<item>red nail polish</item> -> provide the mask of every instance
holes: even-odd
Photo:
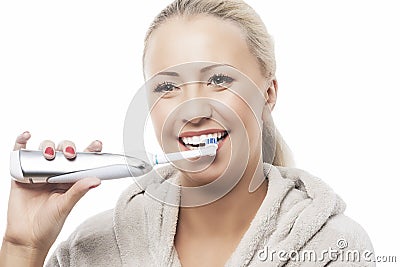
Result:
[[[99,186],[99,184],[95,185],[92,186],[88,188],[91,189],[95,188]]]
[[[65,153],[66,152],[70,154],[73,154],[74,156],[75,152],[75,151],[73,147],[69,146],[68,145],[65,149]]]
[[[45,154],[49,155],[54,156],[54,149],[51,147],[47,147],[45,150]]]

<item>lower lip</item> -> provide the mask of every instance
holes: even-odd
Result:
[[[225,138],[218,142],[218,147],[216,151],[219,151],[222,146],[227,138],[229,137],[229,133]],[[191,150],[184,145],[178,140],[178,142],[180,146],[182,149],[182,150],[186,151]]]

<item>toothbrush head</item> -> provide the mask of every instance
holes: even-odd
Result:
[[[216,138],[209,138],[201,140],[202,141],[200,142],[205,144],[205,146],[201,148],[200,147],[201,155],[214,156],[216,155],[216,152],[218,148],[218,143]]]
[[[216,138],[208,138],[204,140],[203,139],[203,143],[205,143],[205,146],[210,145],[216,144],[217,145],[218,143]]]
[[[211,145],[218,145],[217,138],[211,137],[209,138],[204,138],[200,140],[200,144],[203,144],[204,145],[203,148]]]

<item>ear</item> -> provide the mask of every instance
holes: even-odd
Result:
[[[278,84],[276,78],[271,79],[273,80],[268,80],[268,82],[265,88],[264,95],[265,100],[265,104],[269,106],[270,111],[272,111],[276,103],[277,98]]]

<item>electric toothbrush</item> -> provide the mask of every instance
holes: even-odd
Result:
[[[201,141],[205,145],[197,149],[167,154],[157,154],[153,156],[151,164],[134,157],[117,154],[89,152],[77,152],[75,159],[66,159],[62,152],[57,151],[54,159],[50,160],[44,158],[42,152],[38,150],[20,150],[12,151],[10,157],[10,171],[12,178],[16,181],[23,183],[72,183],[86,177],[95,177],[104,180],[141,176],[151,171],[154,165],[162,164],[179,160],[207,156],[215,156],[218,146],[216,138],[209,138]]]

